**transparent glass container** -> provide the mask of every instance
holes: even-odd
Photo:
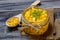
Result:
[[[29,35],[41,35],[44,34],[47,30],[49,25],[49,16],[48,16],[48,13],[47,10],[39,7],[30,7],[24,10],[22,14],[22,27],[27,27],[24,29],[24,31],[26,34],[29,34]],[[30,16],[29,15],[32,15],[30,14],[31,13],[33,12],[33,8],[35,11],[34,12],[36,12],[37,10],[40,10],[39,12],[41,11],[41,13],[40,16],[39,16],[40,18],[36,18],[37,21],[32,20],[35,18]],[[30,13],[28,12],[30,10]],[[30,17],[33,19],[30,19]],[[29,17],[27,17],[28,15]],[[40,20],[38,21],[38,19]],[[26,14],[26,13],[28,13]],[[43,17],[43,16],[45,16]],[[36,10],[35,9],[36,9]],[[41,10],[42,10],[42,11]]]

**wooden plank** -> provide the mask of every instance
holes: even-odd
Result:
[[[60,38],[60,20],[58,20],[57,16],[55,20],[55,21],[56,33],[56,39]],[[60,12],[60,8],[55,8],[57,14],[58,13],[59,14]],[[58,15],[59,17],[60,15]]]

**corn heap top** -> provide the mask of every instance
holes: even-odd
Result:
[[[40,9],[36,8],[33,7],[31,8],[24,13],[24,18],[30,23],[38,23],[42,24],[46,21],[48,17],[47,12],[46,10],[42,9],[38,8]]]

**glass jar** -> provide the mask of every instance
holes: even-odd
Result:
[[[47,30],[49,25],[49,18],[47,10],[43,9],[44,8],[34,7],[31,7],[27,8],[27,9],[23,11],[22,16],[22,27],[26,27],[24,30],[24,32],[30,35],[40,35],[44,34]]]

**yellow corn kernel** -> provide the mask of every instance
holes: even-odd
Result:
[[[45,18],[45,15],[41,15],[40,17],[41,19]]]

